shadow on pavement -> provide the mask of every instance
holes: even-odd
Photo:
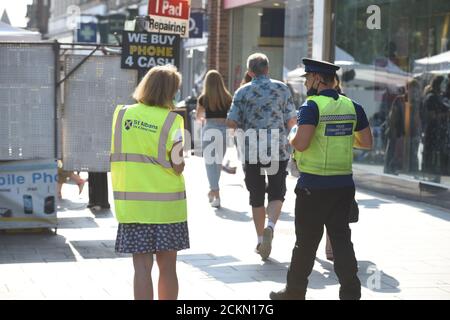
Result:
[[[284,283],[286,278],[286,274],[289,263],[281,263],[271,258],[265,261],[261,264],[239,264],[240,260],[232,256],[216,256],[212,254],[193,254],[191,255],[179,255],[178,260],[190,265],[205,273],[205,277],[214,279],[224,283],[245,283],[259,281],[271,281],[279,283]]]
[[[131,254],[120,254],[115,252],[115,240],[88,240],[84,241],[71,241],[70,243],[77,252],[85,259],[112,259],[126,257],[131,257]]]
[[[397,293],[401,291],[399,288],[400,282],[393,277],[378,269],[377,265],[370,261],[358,261],[358,270],[359,268],[358,276],[361,282],[362,287],[364,287],[374,292],[383,293]],[[316,257],[316,261],[327,271],[322,275],[327,278],[327,282],[330,282],[329,285],[339,284],[337,276],[334,271],[334,267],[333,263]],[[310,280],[309,287],[316,288],[313,281]],[[313,271],[312,275],[321,274],[318,272]]]
[[[91,213],[96,217],[94,218],[101,219],[110,218],[114,218],[114,215],[111,209],[109,209],[93,210],[92,208],[90,209]]]
[[[126,254],[115,254],[115,240],[99,240],[77,241],[69,241],[62,235],[54,234],[50,229],[32,229],[29,230],[11,233],[9,232],[0,232],[0,239],[1,247],[0,264],[25,263],[60,262],[73,262],[77,261],[76,256],[80,256],[84,259],[112,259],[130,256]]]
[[[371,209],[379,209],[380,205],[385,204],[389,204],[389,202],[384,201],[380,199],[364,199],[360,200],[357,200],[358,204],[359,207]]]
[[[247,222],[252,221],[252,217],[248,216],[248,212],[246,211],[237,211],[229,209],[224,207],[219,207],[221,208],[215,209],[216,216],[223,219],[231,220],[241,222]]]
[[[63,236],[55,234],[49,229],[31,229],[31,230],[12,232],[4,232],[0,233],[1,250],[2,254],[0,257],[0,264],[25,263],[60,262],[72,262],[76,261],[75,256],[67,242],[67,239]]]
[[[74,202],[68,199],[61,199],[63,200],[58,200],[56,204],[57,204],[57,212],[74,211],[85,210],[87,205],[85,202]]]
[[[282,211],[280,215],[279,220],[284,221],[288,221],[290,222],[295,221],[295,216],[290,214],[290,213],[283,211]]]
[[[58,229],[69,229],[88,228],[98,228],[99,226],[95,221],[93,217],[90,217],[83,216],[79,217],[58,217]]]

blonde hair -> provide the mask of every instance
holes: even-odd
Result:
[[[138,102],[151,106],[159,106],[168,107],[170,110],[174,108],[173,100],[181,84],[181,74],[178,72],[176,67],[172,65],[166,65],[164,66],[156,66],[150,69],[137,86],[132,97]]]
[[[222,76],[218,71],[214,70],[210,70],[206,75],[204,82],[203,90],[201,96],[203,99],[203,107],[211,111],[221,111],[229,109],[232,101],[232,97],[230,93],[226,88]]]

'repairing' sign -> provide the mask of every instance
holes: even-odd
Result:
[[[148,13],[150,17],[150,31],[155,32],[174,34],[178,34],[182,37],[189,37],[189,23],[191,0],[149,0]]]

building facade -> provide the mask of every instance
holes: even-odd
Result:
[[[236,90],[246,70],[246,59],[252,52],[264,52],[271,61],[270,73],[273,78],[288,82],[291,86],[298,105],[306,99],[303,81],[299,76],[303,71],[301,57],[310,57],[331,61],[341,66],[341,84],[346,95],[363,104],[374,132],[374,147],[372,151],[355,151],[355,168],[375,174],[403,178],[448,188],[450,183],[450,0],[419,1],[415,0],[350,0],[346,1],[328,0],[219,0],[208,2],[208,12],[211,18],[208,48],[208,67],[217,69],[223,73],[231,90]]]
[[[33,4],[27,5],[27,13],[26,17],[28,18],[27,29],[40,32],[42,35],[46,35],[48,31],[48,23],[50,15],[50,0],[33,0]]]

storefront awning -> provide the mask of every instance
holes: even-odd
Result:
[[[447,51],[440,54],[434,56],[422,58],[414,61],[414,72],[417,73],[446,70],[450,69],[450,51]]]
[[[245,6],[246,5],[263,1],[261,0],[224,0],[224,9],[228,9]]]

